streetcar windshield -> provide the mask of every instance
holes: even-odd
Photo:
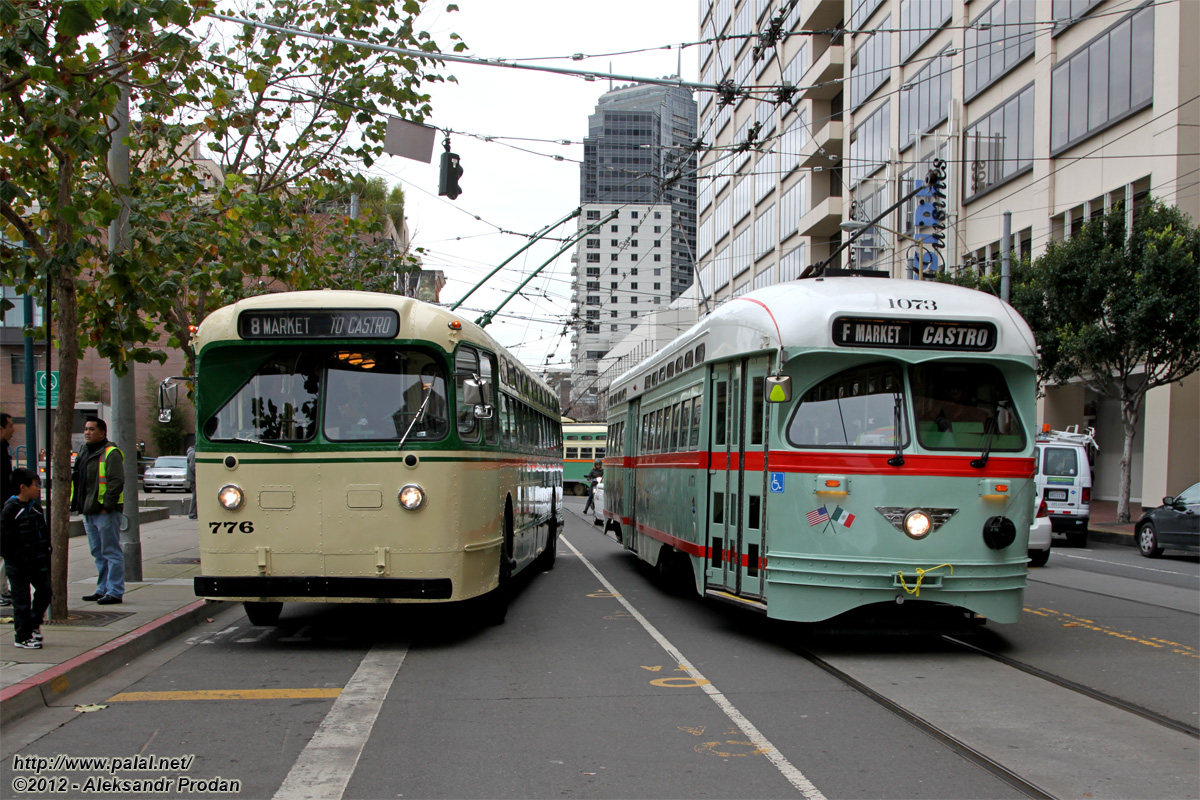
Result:
[[[903,376],[897,364],[881,362],[844,371],[823,381],[803,395],[786,433],[790,444],[800,447],[840,447],[891,448],[896,446],[896,428],[898,419],[902,444],[908,441],[908,433],[904,410]]]
[[[205,434],[212,441],[305,442],[315,438],[319,424],[326,438],[333,441],[398,441],[411,426],[410,441],[441,439],[449,434],[449,412],[443,367],[430,355],[422,351],[391,348],[277,347],[266,353],[256,348],[233,348],[209,355],[206,369],[235,378],[238,373],[245,376],[235,392],[205,423]]]
[[[1008,386],[1002,374],[994,365],[981,363],[935,362],[913,366],[910,371],[918,442],[926,449],[983,450],[989,431],[992,435],[991,451],[1021,451],[1025,445],[1024,432],[1019,422]]]

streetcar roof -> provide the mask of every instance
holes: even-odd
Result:
[[[1036,358],[1036,346],[1032,331],[1016,310],[993,295],[951,284],[930,281],[853,277],[831,277],[784,282],[730,299],[655,354],[617,378],[610,387],[610,394],[626,387],[630,393],[645,391],[641,377],[704,344],[704,362],[718,361],[749,353],[785,350],[790,359],[802,351],[846,351],[832,341],[833,320],[842,316],[883,321],[896,320],[988,322],[996,326],[996,345],[985,353],[974,353],[982,357],[1024,361],[1032,366]],[[973,355],[965,350],[890,350],[916,359],[948,355]],[[924,308],[915,310],[911,303],[920,299]],[[904,301],[908,308],[896,308],[897,301]]]
[[[555,396],[554,391],[482,328],[460,315],[445,308],[410,297],[385,293],[327,289],[321,290],[270,293],[243,299],[214,311],[203,320],[193,340],[196,352],[200,354],[207,347],[217,342],[240,341],[244,338],[238,332],[238,315],[247,310],[390,309],[399,314],[399,329],[396,337],[389,339],[376,339],[377,344],[397,339],[429,341],[452,353],[460,342],[469,342],[503,356],[517,369],[547,394],[552,403]],[[500,379],[506,380],[505,369],[500,365]],[[454,322],[462,324],[458,331],[449,327]],[[335,342],[339,339],[325,338],[320,341]]]

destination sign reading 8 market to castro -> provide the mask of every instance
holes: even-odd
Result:
[[[355,338],[382,339],[395,338],[398,332],[399,321],[398,312],[390,309],[281,309],[245,311],[238,316],[238,335],[244,339],[337,338]]]
[[[846,347],[959,350],[985,352],[995,349],[997,336],[995,325],[989,322],[968,321],[885,319],[838,317],[833,321],[832,336],[835,345]]]

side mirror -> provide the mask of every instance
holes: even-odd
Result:
[[[476,419],[491,419],[494,414],[494,407],[489,404],[475,404],[473,408],[473,414]]]
[[[170,379],[164,379],[159,386],[159,406],[158,421],[161,423],[169,423],[172,418],[172,412],[177,403],[177,394],[178,388],[177,384],[172,383]]]
[[[463,399],[466,404],[475,405],[487,404],[489,400],[490,381],[483,379],[474,376],[463,381]]]
[[[1162,506],[1174,506],[1174,497],[1167,496],[1162,498]]]
[[[791,378],[788,376],[767,376],[766,380],[767,392],[767,402],[772,403],[781,403],[790,402],[792,396],[791,383]]]

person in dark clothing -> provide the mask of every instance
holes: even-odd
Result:
[[[601,460],[595,460],[593,469],[585,476],[588,481],[588,498],[583,513],[586,514],[590,512],[594,505],[594,492],[597,480],[603,478],[603,465]]]
[[[0,411],[0,504],[6,502],[8,498],[15,494],[16,488],[12,484],[13,465],[9,442],[15,431],[12,415]],[[7,567],[0,559],[0,606],[8,606],[12,604],[10,587],[7,577]]]
[[[13,596],[14,645],[23,649],[40,649],[42,645],[41,623],[51,598],[51,556],[50,533],[40,503],[40,480],[32,471],[25,468],[18,468],[13,471],[13,482],[17,489],[16,494],[9,498],[0,512],[0,554],[6,562]]]
[[[83,515],[84,527],[98,572],[97,587],[94,593],[83,597],[83,601],[97,601],[99,605],[115,604],[123,602],[125,565],[119,538],[120,523],[123,509],[124,472],[122,451],[107,439],[107,424],[96,416],[85,420],[84,435],[86,446],[76,459],[72,474],[71,510]]]

